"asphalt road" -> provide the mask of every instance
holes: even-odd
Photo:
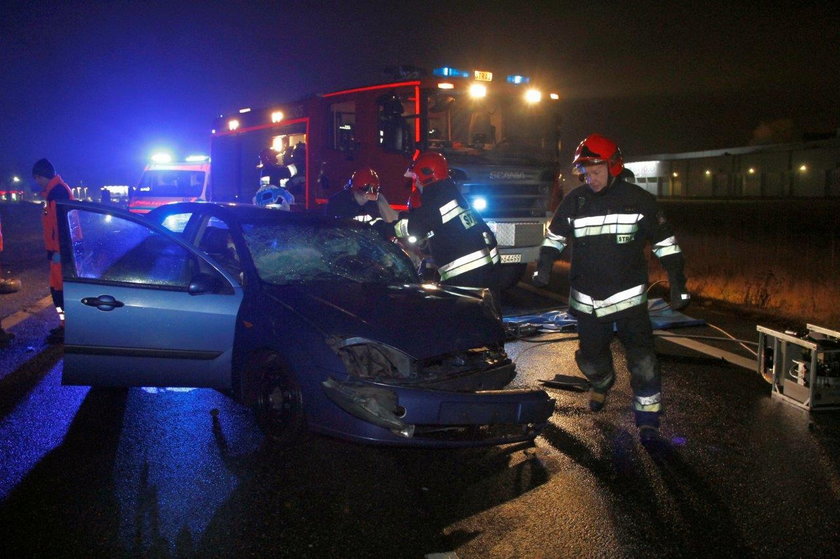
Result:
[[[459,450],[419,450],[365,446],[313,435],[290,450],[267,447],[249,412],[210,390],[100,390],[61,386],[62,348],[44,345],[43,338],[56,321],[51,307],[41,305],[47,292],[31,270],[23,293],[0,296],[1,317],[18,339],[0,354],[0,547],[5,557],[457,557],[461,558],[662,557],[836,557],[840,551],[840,421],[836,412],[807,413],[770,395],[770,386],[754,371],[660,340],[666,408],[662,431],[668,442],[650,450],[640,446],[632,419],[628,378],[619,345],[614,349],[620,377],[603,412],[589,413],[584,392],[548,389],[558,404],[549,426],[534,444]],[[548,334],[506,345],[517,366],[516,386],[533,386],[557,373],[576,375],[574,334]],[[737,335],[756,339],[754,319],[699,306],[686,310]],[[559,301],[520,287],[503,300],[506,316],[557,307]],[[672,331],[686,336],[715,334],[706,326]],[[17,230],[3,213],[8,252]],[[747,355],[731,341],[714,344]]]

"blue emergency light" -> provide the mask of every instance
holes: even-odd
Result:
[[[452,77],[469,78],[471,73],[465,71],[450,67],[440,67],[433,70],[433,75],[441,77]]]
[[[479,212],[484,211],[487,207],[487,202],[486,198],[478,196],[472,199],[471,205],[473,209]]]
[[[518,85],[530,83],[530,78],[525,76],[519,75],[509,75],[505,78],[507,82],[515,85]]]
[[[150,158],[153,163],[162,164],[167,164],[172,162],[172,157],[171,153],[165,152],[157,152],[152,154]]]

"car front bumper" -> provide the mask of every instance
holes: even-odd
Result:
[[[329,398],[346,412],[376,429],[361,428],[362,433],[342,433],[346,436],[385,443],[426,446],[467,446],[473,444],[498,444],[533,439],[538,435],[554,411],[555,400],[551,399],[545,391],[536,389],[518,389],[463,391],[438,390],[421,387],[407,387],[355,381],[340,382],[330,378],[322,384]]]

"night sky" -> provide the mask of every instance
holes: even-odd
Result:
[[[829,3],[689,2],[583,2],[495,2],[491,1],[365,2],[68,1],[56,2],[4,0],[0,6],[0,185],[16,172],[31,185],[31,165],[39,157],[48,157],[71,185],[134,184],[151,150],[165,146],[177,152],[208,151],[211,123],[218,114],[381,80],[383,67],[407,63],[429,68],[446,65],[528,75],[562,94],[565,158],[583,136],[595,131],[614,137],[628,156],[742,146],[756,141],[798,140],[805,134],[835,132],[840,126],[840,12]]]

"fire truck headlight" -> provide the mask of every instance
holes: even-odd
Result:
[[[477,98],[481,98],[486,97],[487,93],[487,88],[483,84],[473,83],[469,89],[469,93],[470,97]]]
[[[532,104],[540,102],[541,98],[542,98],[542,94],[539,90],[535,89],[528,89],[525,94],[525,101]]]
[[[477,211],[481,212],[487,208],[487,200],[482,197],[474,197],[471,203],[472,208]]]

